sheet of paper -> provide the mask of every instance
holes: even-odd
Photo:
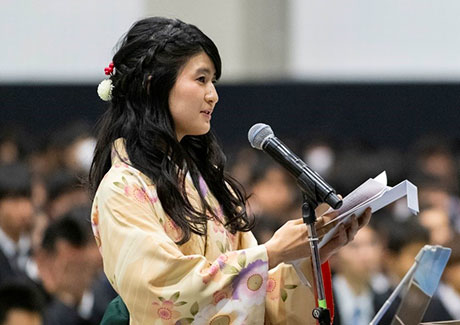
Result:
[[[369,179],[344,199],[344,206],[347,197],[353,194],[354,198],[359,197],[364,198],[364,202],[357,205],[341,214],[336,218],[330,221],[329,223],[336,222],[335,226],[324,235],[319,244],[320,248],[333,238],[337,232],[340,225],[343,224],[347,225],[350,221],[352,214],[359,215],[363,213],[367,207],[370,207],[372,212],[373,213],[388,205],[405,196],[407,197],[407,206],[410,212],[414,214],[417,214],[419,210],[418,206],[417,187],[407,180],[404,181],[392,188],[386,186],[381,192],[375,193],[372,197],[367,190],[368,185],[364,185],[370,181]],[[365,193],[355,193],[358,189]],[[376,183],[370,182],[374,185]]]
[[[344,218],[355,210],[362,206],[363,206],[372,200],[382,195],[385,191],[389,189],[387,185],[387,177],[385,171],[373,179],[369,179],[349,194],[343,199],[343,203],[342,207],[338,209],[339,215],[337,217],[325,224],[325,226],[331,223],[335,223],[340,220]],[[333,211],[331,208],[324,213],[326,214]]]

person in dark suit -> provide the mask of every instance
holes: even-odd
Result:
[[[417,217],[411,217],[403,221],[397,221],[392,218],[387,218],[385,225],[380,231],[385,234],[387,244],[385,258],[385,267],[389,276],[392,280],[392,287],[382,302],[386,300],[391,292],[408,271],[414,262],[417,254],[424,246],[429,243],[429,231],[425,228],[421,226]],[[422,320],[423,322],[444,321],[453,319],[437,295],[435,294],[431,299]],[[379,324],[391,324],[392,319],[396,313],[402,298],[398,297],[392,304],[387,312],[383,317]]]
[[[335,305],[335,310],[334,325],[343,325],[354,324],[352,325],[368,324],[385,300],[388,287],[377,286],[375,283],[379,280],[385,279],[381,273],[381,261],[383,254],[383,245],[377,231],[373,228],[372,223],[362,229],[351,243],[340,250],[335,257],[334,264],[335,272],[333,278],[333,285]]]
[[[48,298],[44,315],[44,325],[56,325],[60,324],[75,325],[99,324],[108,302],[116,296],[101,270],[101,258],[95,242],[92,237],[89,219],[89,208],[74,208],[67,214],[50,223],[45,231],[41,245],[36,254],[35,259],[38,269],[40,283]]]
[[[29,232],[33,221],[33,209],[31,197],[31,179],[29,171],[25,165],[18,163],[12,164],[0,165],[0,284],[14,278],[26,276],[24,272],[31,250],[31,244]]]

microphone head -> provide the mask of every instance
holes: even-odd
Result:
[[[252,147],[260,150],[264,150],[263,149],[264,144],[269,138],[274,137],[274,133],[269,125],[262,123],[257,123],[251,127],[248,133],[248,139]]]

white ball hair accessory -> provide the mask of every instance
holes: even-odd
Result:
[[[114,87],[111,79],[106,79],[102,81],[101,81],[99,85],[98,84],[97,92],[100,98],[105,101],[110,101],[112,98],[112,91]]]

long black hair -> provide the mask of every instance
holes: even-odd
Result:
[[[184,136],[180,143],[177,139],[168,101],[170,92],[174,85],[180,70],[191,57],[203,52],[207,54],[213,63],[216,71],[216,80],[221,76],[221,60],[217,48],[213,42],[195,26],[178,20],[158,17],[151,17],[136,22],[122,39],[118,50],[113,58],[114,72],[111,77],[114,86],[111,103],[99,122],[98,140],[92,165],[89,176],[90,187],[94,194],[105,173],[110,169],[111,163],[110,157],[112,143],[118,138],[124,138],[128,155],[132,165],[150,178],[155,185],[159,199],[165,211],[181,229],[183,236],[177,243],[182,244],[190,239],[191,232],[201,235],[206,234],[207,213],[215,215],[199,189],[199,176],[201,175],[212,193],[221,205],[226,219],[222,221],[231,232],[252,230],[254,223],[248,216],[245,209],[246,195],[241,186],[224,171],[225,157],[212,131],[200,136]],[[185,191],[185,176],[189,172],[201,200],[201,210],[195,209],[189,201]]]

